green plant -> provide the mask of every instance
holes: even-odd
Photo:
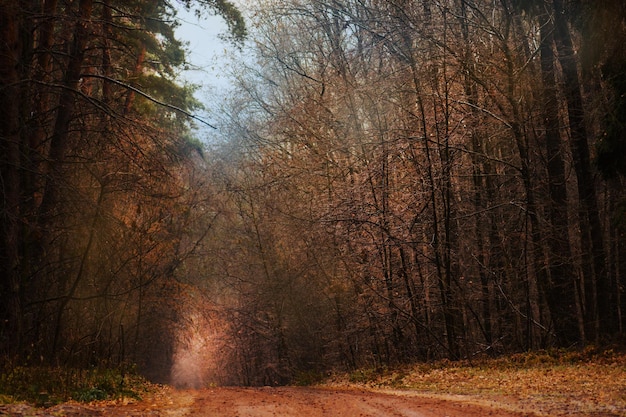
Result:
[[[119,369],[102,368],[84,369],[52,367],[20,366],[5,366],[0,373],[0,400],[5,403],[16,401],[24,401],[32,403],[38,406],[48,406],[71,399],[83,402],[119,398],[123,397],[137,399],[150,389],[150,384],[140,376],[123,372]]]
[[[324,380],[326,376],[322,372],[314,371],[301,371],[296,374],[294,380],[295,385],[302,386],[309,386],[314,385],[320,383]]]

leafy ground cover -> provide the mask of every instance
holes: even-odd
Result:
[[[445,361],[429,364],[420,364],[380,370],[361,370],[353,373],[333,376],[328,382],[329,386],[364,387],[379,390],[400,390],[427,396],[439,396],[456,400],[484,404],[490,404],[514,411],[533,412],[539,415],[554,416],[572,415],[601,417],[616,416],[626,416],[626,354],[613,351],[597,351],[589,349],[583,352],[545,351],[515,355],[494,359],[483,359],[472,361],[449,362]]]
[[[143,378],[132,372],[127,372],[117,369],[100,368],[86,369],[43,367],[35,367],[11,366],[5,365],[0,374],[0,404],[5,403],[25,402],[39,406],[46,407],[68,401],[88,402],[100,400],[114,400],[126,398],[139,399],[142,394],[150,390],[151,385]]]
[[[336,395],[345,396],[352,392],[359,395],[358,403],[376,400],[377,392],[395,394],[384,401],[398,401],[392,398],[405,397],[407,403],[436,405],[445,411],[451,407],[445,404],[464,404],[468,407],[479,406],[495,415],[572,416],[607,417],[626,416],[626,353],[588,349],[582,352],[558,351],[542,351],[502,357],[453,362],[443,361],[433,363],[407,365],[391,369],[361,370],[350,373],[333,375],[330,379],[317,383],[319,390],[285,391],[280,401],[293,408],[312,401],[309,397],[304,401],[301,396],[323,396],[322,404],[336,400]],[[197,401],[205,408],[210,406],[223,407],[223,396],[231,396],[235,405],[241,402],[253,402],[251,396],[260,396],[258,403],[249,406],[262,407],[281,390],[262,388],[256,390],[219,388],[187,391],[152,385],[132,374],[103,369],[84,370],[16,367],[2,372],[0,379],[0,415],[31,416],[74,416],[185,415]]]

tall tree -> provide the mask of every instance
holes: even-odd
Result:
[[[540,38],[540,63],[543,85],[542,105],[545,130],[546,155],[549,186],[549,216],[551,227],[548,232],[550,283],[546,291],[559,342],[563,346],[570,346],[582,340],[578,326],[576,300],[576,295],[580,294],[573,268],[569,232],[570,227],[568,216],[563,214],[568,212],[568,201],[564,151],[560,134],[560,124],[558,112],[558,102],[554,51],[554,27],[551,16],[547,10],[539,10]]]
[[[26,7],[26,2],[7,1],[0,2],[0,29],[3,41],[0,48],[0,104],[7,110],[5,115],[0,122],[0,132],[2,160],[1,172],[3,188],[2,223],[2,236],[0,257],[1,267],[4,272],[0,294],[3,301],[3,317],[12,317],[10,321],[2,320],[3,332],[16,336],[9,353],[16,354],[22,348],[22,303],[20,297],[20,261],[19,244],[21,231],[20,212],[20,107],[13,101],[21,94],[20,83],[23,73],[23,24],[24,15],[22,11]]]
[[[71,362],[79,366],[124,359],[133,333],[138,341],[144,328],[148,334],[160,315],[152,315],[148,324],[145,312],[158,304],[157,296],[171,296],[176,286],[171,284],[168,290],[155,291],[155,282],[165,285],[195,245],[181,245],[189,231],[182,227],[186,204],[195,199],[193,182],[184,173],[198,166],[197,147],[188,141],[191,111],[197,106],[191,87],[177,84],[176,69],[184,63],[183,45],[174,37],[175,12],[167,1],[149,2],[90,1],[64,2],[45,0],[34,2],[0,1],[3,40],[0,57],[0,101],[10,110],[0,124],[1,169],[3,193],[0,266],[3,271],[0,289],[0,353],[26,361],[42,357],[51,363]],[[188,7],[210,8],[226,14],[239,40],[246,32],[240,15],[230,2],[188,3]]]
[[[553,1],[466,1],[420,2],[291,0],[287,2],[259,2],[251,35],[256,41],[250,50],[256,64],[241,63],[225,129],[229,156],[215,166],[228,214],[221,219],[214,241],[215,261],[210,274],[215,282],[225,281],[224,308],[235,323],[228,334],[241,381],[260,384],[308,369],[306,364],[349,367],[376,366],[418,359],[470,357],[480,352],[507,352],[554,346],[579,346],[590,330],[581,326],[589,312],[588,302],[598,303],[599,283],[589,250],[594,233],[600,245],[613,238],[610,288],[617,289],[607,308],[613,316],[619,313],[616,301],[621,295],[615,240],[624,232],[609,222],[608,207],[619,210],[612,196],[622,195],[614,185],[610,194],[600,192],[602,184],[590,174],[599,209],[597,215],[604,228],[570,220],[584,205],[574,153],[581,137],[573,135],[570,85]],[[593,98],[619,109],[618,90],[597,76],[598,68],[582,69],[578,84],[603,93]],[[564,15],[573,47],[581,47],[580,21],[568,12]],[[605,122],[588,111],[587,151]],[[297,309],[290,300],[306,300],[307,309]],[[581,94],[583,111],[588,98]]]
[[[595,181],[592,170],[588,131],[585,118],[586,114],[582,95],[577,58],[574,48],[568,20],[569,13],[562,0],[553,0],[555,26],[554,36],[564,80],[564,93],[567,103],[571,150],[577,177],[581,237],[584,254],[588,259],[585,263],[594,269],[586,269],[585,282],[585,319],[588,338],[597,341],[601,333],[606,333],[613,325],[609,300],[611,299],[609,281],[605,263],[606,259],[602,226],[598,204]]]

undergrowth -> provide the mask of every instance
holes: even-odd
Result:
[[[545,350],[515,354],[494,358],[484,357],[458,361],[443,360],[429,363],[419,363],[372,369],[361,369],[345,374],[335,375],[325,384],[331,386],[406,390],[427,395],[453,395],[476,399],[503,402],[518,410],[529,411],[539,411],[546,415],[581,415],[626,416],[626,354],[618,351],[589,348],[583,350]]]
[[[395,387],[402,386],[406,376],[417,374],[421,375],[453,372],[458,369],[476,373],[482,371],[506,371],[527,370],[533,368],[552,368],[557,369],[561,367],[578,366],[587,364],[602,365],[624,365],[626,354],[612,349],[597,349],[593,347],[589,347],[583,350],[573,350],[561,349],[539,350],[493,357],[483,356],[455,361],[445,359],[431,362],[422,362],[393,366],[385,366],[374,368],[361,368],[344,375],[336,376],[351,383]]]
[[[85,402],[125,398],[140,399],[141,395],[150,389],[150,383],[134,372],[130,373],[117,369],[100,368],[84,369],[35,366],[12,366],[6,365],[1,369],[0,380],[0,403],[26,402],[39,406],[50,406],[70,400]]]

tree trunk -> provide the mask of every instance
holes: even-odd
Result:
[[[486,186],[491,186],[483,181],[483,175],[490,175],[486,169],[481,169],[481,156],[485,153],[477,130],[479,117],[478,110],[478,89],[474,77],[473,62],[467,15],[467,6],[466,1],[462,0],[460,21],[464,44],[464,54],[463,61],[464,77],[463,82],[464,92],[470,105],[468,111],[472,116],[470,130],[472,157],[472,181],[474,188],[472,195],[474,212],[481,213],[485,208],[485,202],[483,198],[483,193]],[[486,263],[486,259],[492,259],[492,256],[485,256],[485,247],[483,239],[483,218],[479,215],[475,216],[474,230],[476,242],[476,255],[481,285],[481,321],[480,326],[489,354],[495,353],[493,349],[493,341],[490,287],[490,281]],[[494,250],[488,241],[487,246],[489,251]],[[495,224],[492,219],[491,224]]]
[[[605,263],[605,253],[602,230],[599,214],[598,203],[592,170],[583,102],[578,72],[577,60],[572,41],[567,19],[567,14],[562,0],[553,0],[555,25],[555,40],[564,80],[564,93],[567,103],[570,134],[570,145],[577,177],[580,212],[580,227],[584,252],[588,254],[592,260],[593,276],[585,276],[585,312],[586,336],[598,342],[601,334],[610,334],[614,326],[614,321],[611,315],[612,296]]]
[[[22,46],[20,36],[22,14],[20,12],[25,6],[22,1],[18,2],[9,0],[0,2],[0,76],[0,107],[3,113],[0,119],[0,170],[3,199],[0,215],[1,222],[0,261],[0,269],[2,273],[2,281],[0,287],[0,303],[2,307],[0,319],[0,339],[9,343],[0,345],[1,353],[12,355],[17,354],[21,347],[22,328],[20,258],[20,196],[21,192],[20,175],[20,123],[19,104],[20,92],[19,83]]]
[[[551,227],[548,234],[550,282],[544,282],[541,289],[545,292],[560,347],[567,347],[581,340],[577,319],[576,292],[577,284],[571,260],[571,253],[569,237],[569,230],[567,189],[564,158],[559,129],[558,105],[555,76],[553,45],[553,27],[549,14],[542,13],[539,22],[541,39],[540,50],[541,73],[543,84],[542,100],[545,131],[545,140],[549,186],[549,216]]]
[[[63,83],[64,87],[61,92],[56,119],[52,135],[50,139],[50,148],[48,157],[49,163],[48,177],[40,210],[42,216],[41,220],[44,224],[54,215],[53,211],[58,201],[59,182],[60,168],[64,162],[67,149],[70,123],[74,114],[76,97],[81,75],[81,69],[85,55],[85,51],[89,37],[88,27],[94,0],[80,0],[79,4],[78,19],[75,26],[72,43],[70,50],[68,65],[65,72]]]

